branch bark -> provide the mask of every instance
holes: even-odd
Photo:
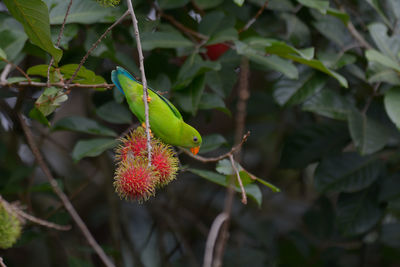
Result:
[[[107,256],[103,250],[96,241],[90,232],[86,225],[81,218],[64,192],[60,189],[57,182],[51,173],[50,169],[45,162],[35,142],[31,131],[21,114],[17,114],[20,123],[27,140],[29,146],[32,152],[35,157],[38,164],[44,173],[54,191],[58,196],[67,210],[90,245],[98,255],[104,264],[108,267],[114,267],[114,265]]]
[[[148,95],[147,86],[147,82],[145,74],[144,63],[144,58],[142,49],[141,44],[140,37],[137,20],[136,17],[132,4],[131,0],[127,0],[128,8],[128,10],[131,16],[136,38],[137,48],[139,57],[139,61],[143,88],[143,100],[145,108],[145,120],[147,143],[148,161],[148,165],[151,166],[151,149],[152,151],[151,142],[150,129],[149,118]]]

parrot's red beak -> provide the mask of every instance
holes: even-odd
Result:
[[[199,152],[200,146],[191,148],[190,147],[190,151],[195,155]]]

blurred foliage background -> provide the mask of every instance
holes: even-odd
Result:
[[[400,266],[400,146],[400,4],[398,0],[269,0],[166,0],[132,1],[138,18],[149,86],[160,91],[175,104],[189,123],[196,127],[205,139],[199,155],[214,156],[228,152],[235,142],[239,113],[237,109],[240,92],[239,77],[249,61],[249,96],[246,107],[244,130],[252,133],[242,148],[240,164],[247,170],[241,173],[249,199],[248,205],[241,204],[239,192],[235,196],[223,266]],[[94,43],[127,9],[125,0],[113,7],[91,0],[73,1],[59,48],[55,46],[69,1],[65,0],[0,0],[0,68],[2,72],[0,96],[0,195],[9,202],[20,201],[26,212],[55,223],[74,226],[68,231],[58,231],[30,223],[24,225],[22,235],[12,248],[0,250],[0,255],[7,266],[103,266],[62,205],[34,158],[15,113],[24,116],[53,175],[104,250],[118,266],[201,266],[208,232],[215,217],[223,210],[228,180],[232,171],[226,161],[215,163],[202,163],[178,151],[181,166],[178,178],[144,204],[119,200],[112,187],[116,138],[138,122],[131,114],[122,94],[110,86],[110,71],[121,65],[140,79],[137,51],[131,20],[127,17],[109,33],[91,54],[72,82],[79,84],[105,84],[103,88],[72,88],[65,91],[60,84],[70,78],[81,60]],[[35,86],[32,82],[46,82],[48,64],[53,56],[55,64],[50,70],[51,87]],[[273,192],[262,180],[280,187],[281,193]],[[261,183],[248,179],[248,171],[258,177]],[[31,82],[16,69],[15,64],[28,74]]]

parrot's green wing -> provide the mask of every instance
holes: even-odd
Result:
[[[149,89],[154,93],[167,104],[167,105],[171,110],[175,116],[179,119],[182,119],[182,115],[180,113],[176,108],[168,99],[161,95],[156,91],[153,89],[149,87],[148,89]]]

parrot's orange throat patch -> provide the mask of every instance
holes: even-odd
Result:
[[[191,148],[190,147],[190,151],[195,155],[199,152],[200,146]]]

